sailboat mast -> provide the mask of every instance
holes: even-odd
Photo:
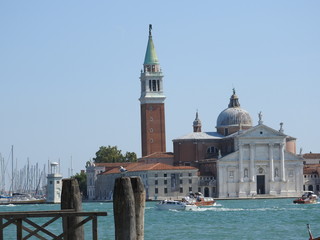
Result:
[[[11,181],[12,187],[12,194],[13,196],[14,188],[14,164],[13,149],[13,144],[12,146],[11,152],[12,160],[12,180],[11,178],[12,183]]]

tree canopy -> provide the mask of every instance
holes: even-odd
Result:
[[[104,146],[101,146],[99,150],[96,153],[96,157],[92,160],[96,163],[103,163],[122,162],[135,162],[137,161],[137,157],[136,153],[132,152],[126,152],[124,155],[120,152],[122,151],[118,149],[117,146],[112,146],[108,145],[108,147]]]

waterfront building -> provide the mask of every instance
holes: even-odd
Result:
[[[125,169],[128,170],[124,173],[119,171],[119,168],[115,168],[97,175],[95,197],[96,200],[112,200],[115,179],[124,176],[138,176],[142,179],[146,192],[146,198],[151,200],[176,199],[181,199],[186,196],[190,192],[194,192],[198,191],[198,169],[190,166],[174,166],[161,163],[151,163],[137,162],[128,164]]]
[[[302,154],[303,160],[304,158],[304,162],[302,163],[307,164],[320,164],[320,153],[310,153],[312,152],[308,153]]]
[[[304,181],[303,186],[303,190],[306,191],[312,191],[316,194],[319,195],[320,191],[320,164],[305,164],[304,166],[303,173]]]
[[[108,171],[114,168],[120,169],[118,168],[121,166],[127,167],[128,163],[123,163],[119,162],[113,163],[95,163],[92,161],[88,161],[86,164],[87,185],[87,194],[88,200],[95,200],[96,196],[96,184],[97,176],[102,173],[106,171]]]
[[[278,131],[263,124],[262,115],[260,112],[258,125],[252,127],[252,122],[251,117],[248,112],[240,107],[239,99],[234,89],[228,107],[220,113],[217,119],[216,132],[201,132],[202,127],[197,112],[193,127],[193,132],[184,136],[173,140],[174,148],[174,164],[193,166],[199,168],[200,174],[204,178],[212,177],[211,185],[207,191],[209,196],[224,198],[229,197],[246,197],[259,194],[274,196],[296,196],[301,194],[303,183],[303,161],[301,157],[296,154],[296,139],[284,134],[282,122]]]
[[[50,165],[50,172],[47,176],[47,190],[46,201],[49,203],[59,203],[61,202],[62,182],[62,176],[59,172],[59,164],[56,162],[51,162]]]

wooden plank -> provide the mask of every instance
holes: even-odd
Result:
[[[97,228],[97,216],[108,216],[107,212],[81,212],[83,211],[76,212],[71,209],[65,209],[67,210],[49,211],[20,212],[0,212],[0,239],[4,239],[3,236],[3,230],[8,226],[12,224],[17,225],[17,231],[16,235],[17,239],[27,239],[33,236],[39,239],[45,240],[48,239],[38,234],[40,231],[48,235],[54,239],[68,239],[68,234],[78,228],[82,226],[86,223],[92,220],[92,231],[93,239],[98,239]],[[46,227],[55,221],[60,218],[66,218],[69,217],[87,217],[79,222],[75,224],[69,225],[70,228],[64,228],[68,229],[58,236],[52,233],[44,227]],[[52,218],[41,226],[33,222],[30,218]],[[23,225],[23,221],[30,225],[36,229],[30,229],[26,226]],[[23,237],[22,229],[23,230],[29,233],[25,238],[21,238]],[[8,221],[3,224],[3,220]]]
[[[94,240],[98,240],[98,236],[97,227],[98,223],[97,225],[97,218],[95,215],[92,220],[92,233],[93,237],[92,239]]]
[[[54,238],[57,237],[57,236],[46,229],[43,227],[45,227],[52,223],[58,219],[59,219],[59,217],[55,217],[57,218],[52,219],[46,223],[41,226],[28,219],[25,219],[24,221],[35,228],[35,230],[29,233],[31,234],[25,237],[29,237],[28,238],[32,236],[38,232],[40,231]],[[48,223],[49,222],[51,223]]]
[[[27,227],[22,225],[22,229],[27,232],[31,233],[33,231]],[[41,236],[37,234],[34,234],[34,236],[35,236],[39,239],[43,240],[47,240],[48,239],[44,238]],[[17,224],[16,220],[14,220],[10,223],[16,225],[17,225]],[[23,239],[25,239],[24,237]]]
[[[57,239],[62,239],[62,236],[64,240],[66,235],[68,240],[68,235],[72,234],[72,232],[73,232],[78,228],[88,222],[93,218],[89,216],[89,217],[86,218],[80,222],[74,225],[68,226],[68,232],[63,231],[63,233],[58,236],[57,235]]]
[[[3,228],[4,230],[3,223],[3,219],[1,216],[0,221],[0,239],[3,239]]]
[[[22,240],[22,219],[17,219],[16,222],[17,231],[17,235],[15,236],[17,236],[17,240]]]

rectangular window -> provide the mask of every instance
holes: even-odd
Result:
[[[183,179],[180,179],[180,184],[183,184]]]
[[[158,194],[158,188],[155,188],[155,194]]]
[[[183,188],[181,187],[180,189],[180,193],[183,193]]]
[[[191,177],[192,175],[192,173],[188,173],[188,176]]]
[[[158,185],[158,180],[155,180],[155,185]]]
[[[164,177],[167,177],[167,175],[168,174],[164,173]]]
[[[155,177],[158,177],[158,174],[155,174]]]
[[[168,193],[167,188],[164,188],[164,193],[167,194]]]
[[[167,180],[165,178],[164,183],[166,186],[167,184]]]
[[[192,179],[189,179],[189,184],[192,184]]]
[[[192,187],[189,187],[189,192],[192,192]]]

